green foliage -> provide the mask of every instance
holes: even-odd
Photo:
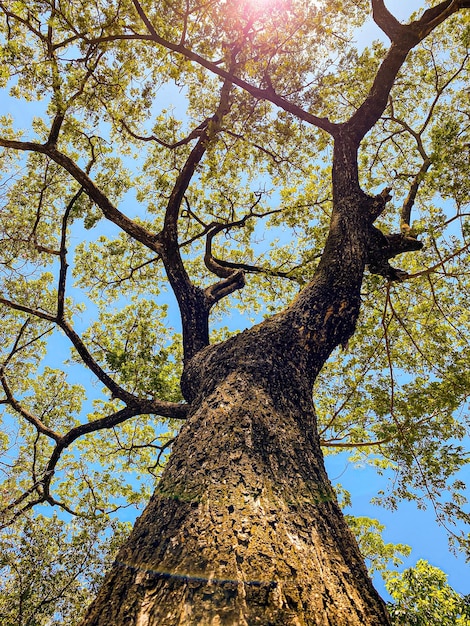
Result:
[[[419,560],[415,567],[407,569],[401,574],[393,572],[389,573],[386,585],[388,591],[393,597],[394,603],[388,604],[393,624],[405,626],[468,626],[470,622],[470,604],[468,596],[462,598],[447,582],[447,577],[442,571],[423,560]]]
[[[402,563],[401,556],[408,557],[411,551],[411,547],[401,544],[385,543],[381,534],[385,528],[378,520],[372,519],[365,517],[357,517],[346,514],[346,519],[349,526],[356,537],[361,553],[366,561],[371,576],[376,572],[384,572],[391,566],[396,567]]]
[[[95,592],[105,569],[112,561],[120,544],[125,540],[129,530],[129,525],[115,521],[110,524],[108,520],[98,518],[92,522],[76,519],[67,523],[56,516],[48,517],[39,515],[34,518],[25,518],[6,532],[0,542],[0,620],[3,626],[15,626],[30,624],[41,626],[58,626],[64,624],[71,626],[79,624],[90,595]]]

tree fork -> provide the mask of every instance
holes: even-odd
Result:
[[[353,146],[345,145],[343,165],[349,163],[349,170],[334,180],[336,202],[323,255],[313,279],[285,311],[219,344],[201,349],[186,364],[181,386],[191,408],[158,487],[90,609],[83,626],[240,625],[289,625],[382,626],[390,624],[385,605],[373,587],[355,541],[346,524],[325,471],[311,396],[312,383],[335,347],[346,342],[354,332],[360,308],[360,290],[365,266],[370,260],[371,235],[377,230],[372,224],[390,198],[388,190],[373,198],[361,191],[349,156],[356,154]],[[397,244],[393,252],[406,251],[407,245]]]

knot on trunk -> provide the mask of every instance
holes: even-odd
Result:
[[[385,234],[373,225],[369,233],[367,256],[367,264],[370,272],[384,276],[390,281],[402,281],[408,276],[408,272],[392,267],[389,262],[389,259],[406,252],[421,250],[424,244],[408,233],[401,233]]]

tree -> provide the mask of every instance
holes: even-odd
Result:
[[[442,571],[425,561],[419,560],[414,568],[409,568],[401,574],[392,574],[386,584],[396,603],[390,606],[393,624],[405,624],[409,626],[431,626],[460,625],[464,626],[470,623],[470,609],[467,596],[463,598],[448,585],[446,576]]]
[[[81,614],[89,600],[90,592],[96,593],[104,568],[113,562],[107,558],[116,549],[116,544],[126,531],[125,525],[118,523],[109,529],[105,519],[97,519],[92,523],[76,518],[71,525],[63,522],[55,515],[48,517],[40,515],[25,522],[21,533],[10,527],[0,545],[0,618],[3,626],[16,626],[30,624],[41,624],[55,625],[76,623],[76,616]],[[110,535],[110,530],[115,530],[114,536]]]
[[[449,482],[468,457],[459,442],[466,430],[455,415],[468,396],[466,360],[468,301],[466,282],[468,175],[468,1],[440,1],[402,25],[379,0],[335,2],[323,6],[298,0],[156,3],[121,1],[2,0],[2,80],[12,96],[45,104],[26,132],[8,116],[2,116],[2,328],[4,351],[0,371],[6,419],[4,440],[4,525],[14,524],[42,503],[91,520],[144,498],[149,485],[124,482],[124,472],[148,467],[158,480],[153,496],[121,550],[82,624],[389,624],[388,611],[373,586],[324,468],[321,447],[351,448],[396,471],[396,486],[389,496],[431,500],[440,521],[465,519],[462,481]],[[72,375],[80,362],[104,388],[103,395],[84,405],[85,388],[70,382],[53,358],[58,334],[70,341]],[[208,318],[224,316],[234,304],[260,311],[260,292],[269,317],[237,334],[219,327],[211,337]],[[357,51],[350,38],[370,12],[390,42]],[[170,286],[180,312],[182,339],[165,325]],[[161,104],[175,85],[188,104],[182,119]],[[269,250],[260,241],[266,223],[281,241]],[[404,253],[407,271],[392,267],[389,260]],[[91,324],[82,321],[86,303],[97,315]],[[328,359],[339,345],[344,351],[341,365]],[[170,448],[172,452],[160,477],[160,463]],[[311,399],[314,383],[318,397],[316,416]],[[104,221],[110,225],[99,235],[94,234]],[[439,498],[449,488],[450,502]]]

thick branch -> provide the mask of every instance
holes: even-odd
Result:
[[[461,9],[470,7],[469,1],[447,0],[426,11],[420,19],[405,25],[399,23],[386,8],[383,0],[372,0],[374,19],[377,23],[391,39],[392,44],[376,75],[375,79],[366,99],[345,125],[350,133],[355,136],[358,143],[375,124],[386,108],[389,95],[398,74],[410,50],[420,42],[451,15]]]
[[[204,259],[205,266],[214,274],[220,278],[229,278],[234,271],[220,263],[213,257],[212,250],[212,242],[215,236],[219,233],[234,226],[236,224],[233,223],[229,224],[217,224],[212,227],[207,234]],[[243,221],[239,221],[236,225],[241,225]]]
[[[211,306],[225,297],[244,287],[245,283],[244,273],[241,269],[240,270],[232,271],[228,277],[212,285],[205,290],[205,294],[208,301]]]
[[[206,244],[205,249],[204,262],[207,268],[217,276],[224,279],[228,278],[232,275],[234,270],[229,269],[231,264],[222,263],[212,255],[212,243],[215,236],[223,231],[228,231],[234,228],[240,228],[244,227],[248,219],[256,217],[265,217],[275,211],[271,211],[262,215],[254,213],[253,209],[257,206],[261,199],[261,194],[258,194],[257,199],[251,207],[249,213],[245,214],[241,219],[225,223],[214,223],[207,227]]]
[[[421,18],[410,24],[411,29],[415,31],[421,40],[425,38],[429,34],[439,25],[445,21],[448,17],[462,9],[470,8],[470,2],[467,0],[446,0],[425,11],[421,17]]]
[[[372,8],[372,13],[374,21],[389,38],[392,42],[397,40],[403,31],[404,27],[390,12],[386,7],[383,0],[371,0]]]
[[[390,39],[391,41],[396,43],[415,38],[416,40],[414,45],[423,39],[437,26],[443,22],[451,15],[461,9],[470,8],[470,2],[467,0],[446,0],[427,10],[423,14],[419,19],[407,24],[401,24],[391,13],[386,7],[383,0],[372,0],[373,18],[376,23]]]
[[[169,281],[177,299],[182,319],[184,356],[186,360],[190,358],[209,343],[209,327],[208,322],[209,312],[214,300],[198,287],[192,284],[182,261],[178,239],[178,223],[182,201],[198,165],[203,157],[212,138],[216,136],[221,127],[221,122],[230,109],[230,94],[232,87],[231,81],[226,80],[222,87],[217,109],[205,128],[201,130],[201,135],[185,163],[177,179],[167,205],[163,229],[158,236],[158,240],[161,245],[161,255]],[[239,282],[237,288],[233,280],[228,279],[231,287],[231,291],[242,286]],[[219,300],[225,292],[219,289]]]
[[[251,271],[259,272],[263,270],[259,268],[254,268],[245,264],[233,263],[228,262],[215,258],[212,253],[212,241],[217,234],[223,231],[227,231],[233,228],[239,228],[244,227],[247,221],[252,218],[259,217],[264,217],[278,211],[274,210],[261,214],[254,213],[254,208],[258,205],[261,200],[261,194],[257,194],[257,199],[251,207],[248,213],[244,215],[241,219],[226,223],[217,223],[207,227],[206,243],[204,261],[207,269],[223,280],[206,288],[205,293],[211,306],[223,298],[237,290],[242,288],[245,284],[244,273],[244,269],[249,267]]]
[[[392,267],[389,263],[389,259],[406,252],[417,251],[423,248],[423,243],[405,233],[384,234],[378,229],[372,226],[370,233],[367,262],[370,272],[381,275],[387,278],[391,281],[401,281],[409,275],[405,272]]]
[[[40,144],[33,142],[25,142],[14,140],[5,139],[0,137],[0,146],[14,150],[35,152],[46,155],[66,170],[81,186],[90,199],[100,208],[106,218],[110,220],[135,239],[143,244],[155,252],[160,252],[160,248],[155,235],[129,218],[118,210],[111,202],[107,196],[98,188],[86,172],[81,169],[71,158],[59,151],[55,146],[48,144]]]
[[[133,3],[140,17],[144,23],[150,34],[150,39],[162,46],[174,52],[181,54],[186,58],[197,63],[225,80],[228,80],[253,96],[259,99],[269,101],[299,118],[333,135],[335,127],[327,118],[320,118],[306,111],[300,107],[286,100],[282,97],[274,93],[272,89],[262,89],[253,85],[238,77],[233,73],[222,68],[215,63],[208,60],[194,52],[188,49],[183,44],[175,44],[159,36],[153,25],[138,0],[133,0]],[[134,37],[130,35],[124,37],[132,39]]]

